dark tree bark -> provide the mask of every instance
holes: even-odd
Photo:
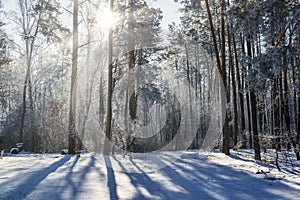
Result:
[[[260,151],[259,137],[258,133],[257,120],[257,99],[255,91],[255,84],[254,84],[250,86],[250,90],[249,94],[250,98],[250,103],[251,109],[249,110],[251,113],[251,118],[253,134],[253,141],[254,157],[255,160],[261,160]],[[253,58],[251,40],[252,42],[252,37],[249,35],[247,38],[247,53],[249,58]],[[250,62],[248,67],[249,73],[253,70]],[[253,76],[255,77],[256,73],[257,72],[253,72]]]
[[[230,32],[230,28],[228,24],[227,29],[228,33],[228,44],[229,58],[229,62],[231,74],[232,91],[233,97],[233,106],[234,116],[233,133],[234,145],[237,145],[238,140],[237,135],[238,137],[238,117],[237,102],[236,85],[235,73],[234,66],[232,50],[231,41],[231,37],[232,33]]]
[[[288,143],[289,141],[288,147],[290,143],[291,144],[294,150],[297,160],[300,160],[300,157],[298,149],[297,144],[293,138],[291,134],[291,128],[290,109],[289,102],[290,98],[290,94],[288,84],[288,77],[287,68],[285,68],[283,72],[283,95],[284,93],[283,102],[283,108],[285,120],[286,129],[287,133]],[[283,55],[283,66],[286,66],[287,64],[285,55]],[[289,150],[289,147],[288,148]]]
[[[296,136],[297,140],[296,138],[298,146],[298,151],[299,153],[300,141],[300,93],[298,93],[298,116],[297,131],[297,138]]]
[[[113,59],[113,27],[110,27],[109,32],[109,37],[108,64],[108,85],[107,104],[107,111],[106,122],[105,137],[105,141],[103,153],[105,155],[109,155],[111,151],[111,143],[112,135],[111,131],[112,121],[112,104],[113,84]],[[111,13],[113,10],[113,4],[114,0],[110,0],[110,4],[109,4]]]
[[[221,92],[222,98],[222,106],[227,106],[226,96],[228,95],[227,81],[226,74],[226,68],[225,63],[226,59],[225,54],[225,25],[224,18],[222,15],[221,20],[221,27],[223,27],[221,31],[221,38],[222,36],[221,43],[221,52],[222,64],[220,60],[219,49],[217,44],[217,40],[215,32],[213,23],[209,4],[208,0],[205,0],[206,7],[209,21],[211,34],[213,41],[214,50],[217,66],[218,71],[221,76],[222,81],[224,85],[225,91],[225,95],[224,92]],[[223,128],[223,151],[226,155],[230,155],[229,144],[229,123],[227,109],[226,107],[225,120]],[[225,2],[226,1],[222,0],[222,11],[225,11]]]
[[[249,92],[247,92],[246,97],[247,112],[248,120],[248,125],[249,141],[249,146],[251,150],[253,147],[253,133],[252,122],[251,113],[250,100],[250,96]]]
[[[250,100],[250,96],[248,91],[246,94],[246,103],[247,109],[248,125],[249,142],[249,146],[251,150],[253,146],[252,135],[252,125],[251,120],[252,122],[251,115]],[[242,49],[242,53],[245,57],[246,56],[245,39],[244,33],[243,35],[241,32],[241,39]],[[243,81],[241,81],[245,84],[244,87],[246,88],[250,87],[248,85],[248,82],[247,84],[243,78]],[[247,42],[247,49],[250,49],[251,52],[251,47],[248,47],[249,44],[251,44]],[[251,53],[250,51],[250,55],[251,57]]]
[[[294,126],[296,133],[296,141],[295,141],[299,154],[299,147],[300,143],[299,138],[300,140],[300,103],[299,94],[296,87],[294,87],[293,92],[293,102],[294,116],[293,114],[294,120]],[[296,81],[297,78],[295,68],[296,61],[295,63],[295,58],[292,58],[292,71],[293,83],[294,85],[297,84]],[[298,109],[297,107],[298,105]],[[291,42],[290,43],[291,45]]]
[[[255,160],[261,160],[260,151],[259,138],[258,134],[257,121],[257,110],[256,103],[257,105],[256,96],[253,89],[251,89],[250,93],[251,105],[251,109],[253,129],[253,146],[255,154],[254,157]]]
[[[233,43],[235,60],[236,74],[237,81],[238,93],[240,108],[240,117],[241,121],[240,132],[242,135],[242,148],[245,148],[247,143],[247,140],[245,134],[245,119],[244,102],[244,96],[242,91],[243,89],[242,87],[240,73],[238,56],[236,43],[235,36],[233,33]]]
[[[278,78],[276,78],[273,80],[272,93],[272,98],[273,116],[273,131],[272,131],[276,138],[275,141],[275,147],[279,152],[281,148],[281,143],[280,145],[281,140],[280,135],[281,135],[280,126],[280,116],[279,99],[279,95]]]

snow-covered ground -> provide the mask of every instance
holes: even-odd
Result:
[[[189,151],[185,152],[169,152],[160,158],[154,154],[136,154],[132,158],[127,156],[123,159],[122,155],[106,156],[95,154],[83,154],[79,157],[77,156],[45,154],[44,155],[28,154],[13,156],[6,156],[0,160],[0,199],[41,199],[45,200],[50,199],[122,199],[299,199],[300,193],[300,163],[295,161],[285,164],[281,164],[282,172],[278,171],[274,164],[265,162],[255,162],[251,151],[240,150],[231,152],[231,156],[226,156],[218,151],[210,152]],[[261,159],[271,160],[264,154]],[[179,156],[180,160],[171,159]]]

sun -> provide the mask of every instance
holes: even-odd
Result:
[[[99,14],[97,18],[98,18],[98,22],[101,29],[107,30],[113,27],[117,22],[117,17],[115,13],[110,10],[110,9],[107,8],[101,11],[99,11]]]

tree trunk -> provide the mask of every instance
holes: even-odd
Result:
[[[31,65],[28,63],[31,63],[27,61],[27,70],[24,82],[23,88],[22,105],[22,110],[20,122],[20,127],[19,138],[19,142],[23,142],[24,136],[24,127],[25,121],[26,109],[27,89],[28,81],[30,74]]]
[[[246,148],[247,144],[247,141],[245,133],[245,119],[244,102],[244,96],[242,90],[243,89],[242,87],[240,75],[239,63],[237,50],[235,37],[233,33],[233,43],[235,59],[236,72],[238,88],[238,92],[240,107],[240,112],[241,124],[240,131],[242,135],[242,148]]]
[[[105,113],[104,100],[104,95],[103,80],[102,75],[99,76],[101,76],[99,86],[99,119],[100,129],[101,131],[104,125],[104,117]]]
[[[259,137],[258,133],[257,120],[257,100],[255,92],[255,84],[254,84],[252,85],[251,85],[249,94],[250,96],[250,100],[251,110],[249,110],[251,113],[251,118],[253,134],[253,140],[254,156],[255,160],[261,160],[260,151]],[[251,46],[251,41],[252,37],[249,35],[247,38],[247,51],[249,58],[253,58]],[[249,73],[252,69],[252,67],[250,63],[248,67]],[[254,71],[254,75],[255,77],[255,73]]]
[[[273,119],[274,117],[273,124],[273,132],[276,138],[275,140],[275,144],[276,148],[280,151],[281,147],[280,142],[281,142],[280,135],[280,117],[279,100],[279,94],[278,89],[279,91],[278,84],[278,78],[277,78],[273,81],[272,92],[272,96],[273,114]]]
[[[230,105],[230,98],[229,83],[227,84],[226,64],[226,42],[225,35],[226,37],[225,28],[225,22],[223,14],[225,13],[226,9],[225,1],[223,0],[221,2],[221,51],[222,71],[222,77],[225,90],[226,98],[228,99],[224,100],[226,99],[223,100],[226,101],[226,111],[225,120],[223,130],[223,153],[226,153],[224,154],[229,155],[230,153],[229,148],[230,150],[230,145],[229,122],[229,118],[230,108],[227,107],[228,106]]]
[[[190,79],[190,65],[189,61],[188,48],[186,43],[184,44],[185,46],[185,50],[186,62],[187,76],[187,80],[189,84],[191,84]]]
[[[238,119],[237,102],[236,85],[235,73],[233,60],[231,42],[231,34],[229,25],[227,26],[228,36],[228,46],[229,56],[229,60],[231,75],[232,90],[233,98],[233,104],[234,118],[233,131],[234,145],[237,145],[238,139],[237,137],[238,133]]]
[[[300,94],[298,91],[298,121],[297,125],[298,123],[297,128],[297,140],[296,138],[298,146],[298,151],[299,153],[300,141]],[[300,158],[297,159],[300,160]]]
[[[205,2],[207,10],[208,18],[210,26],[211,34],[213,40],[213,44],[215,52],[215,56],[217,64],[217,68],[220,75],[221,75],[225,90],[225,95],[224,92],[222,91],[221,90],[222,98],[222,106],[226,106],[225,120],[223,130],[223,152],[227,155],[231,154],[230,153],[229,148],[229,125],[227,109],[227,103],[228,103],[224,97],[225,96],[225,98],[228,94],[227,82],[226,78],[225,53],[225,24],[223,16],[221,18],[222,29],[222,33],[221,37],[223,38],[221,42],[222,58],[222,65],[221,65],[218,46],[213,23],[211,14],[208,0],[205,0]],[[222,11],[225,11],[225,4],[224,0],[222,0]]]
[[[78,0],[74,0],[73,15],[73,40],[72,65],[71,84],[69,112],[69,126],[68,147],[68,153],[71,154],[75,154],[76,142],[76,129],[75,125],[76,109],[76,86],[77,72],[78,52],[78,8],[79,10]]]
[[[285,122],[288,140],[289,142],[288,147],[290,143],[291,144],[294,150],[297,160],[299,160],[300,158],[299,152],[298,149],[297,144],[294,140],[291,134],[290,121],[290,109],[289,104],[290,94],[288,86],[288,77],[287,69],[284,69],[283,76],[283,94],[284,92],[283,102]],[[287,64],[285,55],[283,55],[283,66],[286,66]]]
[[[299,92],[296,91],[298,90],[294,87],[293,93],[294,115],[294,122],[295,126],[294,126],[296,133],[296,144],[298,152],[298,154],[299,154],[300,136],[300,99]],[[293,80],[293,84],[296,84],[296,78],[297,78],[295,73],[295,62],[293,58],[293,64],[292,72]],[[297,108],[297,104],[298,106],[298,111]],[[300,158],[300,154],[299,157],[298,161]],[[297,99],[298,97],[298,100]],[[297,103],[298,102],[298,105]]]
[[[257,117],[256,96],[254,92],[254,89],[251,89],[250,92],[251,110],[252,118],[253,136],[253,146],[255,154],[254,156],[255,160],[261,160],[260,151],[259,138],[258,134],[257,121]]]
[[[110,27],[109,30],[109,38],[108,57],[108,85],[107,104],[107,113],[106,120],[105,139],[103,155],[109,155],[111,151],[111,143],[112,135],[111,131],[112,121],[112,105],[113,81],[112,73],[113,63],[112,64],[113,58],[113,27]],[[110,11],[113,12],[113,4],[114,0],[110,0],[110,5],[109,3]]]
[[[32,57],[35,40],[38,30],[38,27],[37,27],[33,36],[27,36],[25,37],[26,49],[25,48],[26,52],[27,68],[24,83],[23,88],[22,105],[22,109],[20,125],[19,142],[23,142],[24,138],[24,132],[25,118],[27,107],[26,101],[27,97],[27,90],[29,89],[31,90],[31,74]],[[24,33],[28,32],[27,31],[24,24]],[[31,92],[30,90],[30,98],[32,98],[31,96]],[[31,102],[30,102],[31,104],[33,103]]]

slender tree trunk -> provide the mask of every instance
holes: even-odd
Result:
[[[27,100],[27,93],[28,87],[30,82],[29,82],[31,74],[31,70],[32,58],[34,40],[33,38],[31,42],[31,37],[29,38],[25,38],[26,46],[26,52],[27,68],[24,82],[23,89],[23,94],[22,101],[23,99],[22,105],[22,109],[20,125],[19,142],[23,142],[24,140],[24,128],[25,118],[27,107],[26,98]],[[24,31],[26,31],[25,29]]]
[[[104,101],[104,95],[103,80],[102,75],[99,76],[101,76],[99,86],[99,119],[100,127],[101,131],[104,125],[104,116],[105,112]]]
[[[227,155],[231,154],[230,153],[230,144],[229,125],[229,116],[230,108],[227,108],[230,104],[230,97],[229,84],[227,85],[226,65],[226,49],[225,51],[226,46],[226,42],[225,35],[226,37],[225,28],[225,20],[223,14],[225,14],[226,8],[225,0],[222,0],[221,5],[221,15],[222,13],[221,20],[221,50],[222,64],[222,68],[223,72],[222,74],[224,87],[227,100],[225,100],[227,104],[226,104],[226,113],[224,125],[223,130],[223,152]]]
[[[199,56],[198,45],[196,45],[195,48],[195,55],[194,53],[195,59],[195,67],[196,71],[194,77],[195,87],[194,85],[195,89],[195,95],[197,99],[198,95],[198,82],[199,66]],[[201,102],[201,98],[200,96],[200,100]]]
[[[189,83],[190,84],[191,84],[190,79],[190,65],[189,61],[188,48],[186,43],[184,44],[185,48],[185,52],[186,60],[187,76],[187,80]]]
[[[27,70],[24,82],[23,88],[22,105],[22,110],[20,122],[20,127],[19,138],[19,142],[23,142],[24,136],[24,127],[26,111],[27,88],[28,82],[29,77],[31,72],[30,73],[31,66],[30,61],[27,60]],[[27,43],[27,41],[25,42]],[[27,46],[27,44],[25,45]],[[25,48],[27,49],[29,48]]]
[[[249,92],[247,92],[246,95],[246,103],[247,109],[248,127],[249,143],[249,148],[252,149],[252,131],[251,118],[250,101]],[[243,56],[246,56],[245,39],[244,33],[243,35],[242,32],[240,38],[241,36],[242,52]],[[248,83],[246,83],[245,78],[245,74],[242,78],[242,84],[243,84],[242,88],[246,88],[248,87]],[[244,69],[247,67],[243,66]]]
[[[239,62],[237,50],[235,36],[233,33],[233,43],[235,59],[236,75],[237,80],[238,92],[240,108],[240,114],[241,124],[240,131],[242,138],[242,148],[245,148],[247,143],[247,141],[245,133],[245,119],[244,102],[244,96],[242,90],[243,89],[242,87],[240,75]]]
[[[282,90],[282,101],[283,115],[286,129],[288,140],[287,149],[290,150],[290,144],[293,144],[294,142],[291,137],[290,118],[290,110],[289,105],[290,95],[288,86],[287,69],[283,69],[282,80],[283,85]],[[282,60],[283,63],[283,66],[287,66],[286,58],[284,54]]]
[[[255,155],[254,156],[255,160],[261,160],[260,151],[259,137],[258,133],[257,120],[257,99],[254,88],[255,86],[255,84],[250,87],[250,100],[251,108],[250,113],[251,111],[251,116],[253,135],[253,146]],[[247,51],[249,58],[251,58],[253,57],[252,53],[251,42],[252,37],[248,35],[247,40]],[[249,64],[248,69],[250,72],[252,69],[252,68],[251,64]],[[253,53],[254,55],[254,52]],[[254,75],[255,77],[255,74]]]
[[[108,85],[107,104],[107,112],[106,121],[105,140],[103,155],[109,155],[111,150],[111,143],[112,135],[111,131],[112,121],[112,103],[113,83],[113,75],[112,71],[113,65],[113,27],[110,27],[109,32],[108,59]],[[113,12],[113,6],[114,0],[110,0],[110,5],[109,3],[110,11]]]
[[[298,151],[299,153],[300,143],[300,94],[298,91],[298,116],[297,131],[297,138],[296,136],[297,140],[296,138],[298,146]]]
[[[249,146],[251,150],[253,147],[253,142],[252,137],[253,139],[252,124],[251,112],[250,103],[250,98],[249,91],[246,95],[247,112],[248,118],[248,125],[249,141]]]
[[[218,71],[220,75],[222,74],[222,70],[221,65],[219,54],[219,49],[217,43],[216,35],[214,30],[214,26],[213,23],[210,9],[208,0],[205,0],[206,8],[207,8],[208,18],[210,26],[211,33],[213,41],[214,51],[215,49],[215,55],[217,66]]]
[[[234,126],[233,124],[234,130],[233,136],[234,140],[234,145],[237,145],[238,140],[237,135],[238,137],[238,116],[237,103],[236,84],[235,73],[233,60],[231,42],[231,37],[232,33],[230,32],[230,28],[228,24],[227,28],[228,34],[228,43],[229,57],[229,61],[231,72],[231,77],[232,88],[233,100],[234,122]]]
[[[250,103],[250,96],[249,92],[247,92],[246,97],[247,110],[248,124],[249,141],[249,146],[251,150],[253,148],[253,144],[252,124],[251,112]],[[247,51],[248,55],[250,58],[252,57],[251,52],[251,46],[250,39],[247,39],[246,43],[247,47]],[[244,56],[246,55],[245,44],[245,40],[243,37],[242,42],[242,49]],[[245,88],[249,87],[249,85],[247,82]]]
[[[283,86],[284,92],[283,90],[284,95],[283,99],[284,107],[284,112],[285,122],[287,134],[288,139],[289,143],[288,145],[291,144],[294,150],[297,160],[299,160],[300,159],[299,150],[298,152],[297,142],[295,142],[291,134],[290,119],[290,109],[289,104],[290,94],[288,86],[288,77],[287,69],[284,69],[283,76]],[[283,60],[284,67],[285,66],[287,66],[285,54]]]
[[[262,134],[263,133],[265,132],[264,127],[264,105],[263,100],[264,96],[260,96],[258,100],[258,118],[259,130]]]
[[[75,154],[76,142],[76,135],[77,137],[75,124],[76,110],[76,86],[77,72],[78,52],[78,8],[79,10],[78,0],[74,0],[73,13],[73,40],[72,65],[71,84],[69,112],[69,126],[68,147],[68,153],[71,154]]]
[[[251,109],[253,129],[253,146],[255,154],[254,156],[255,160],[261,160],[260,151],[259,138],[258,134],[257,121],[257,110],[256,103],[257,105],[256,96],[253,90],[251,90],[250,93],[251,105]]]
[[[224,84],[225,92],[221,91],[222,99],[221,97],[222,106],[225,106],[226,111],[225,116],[225,120],[223,128],[223,152],[227,155],[231,154],[230,153],[229,148],[229,123],[227,109],[227,103],[226,96],[228,95],[227,80],[226,76],[225,55],[225,23],[223,15],[221,18],[221,27],[222,31],[221,38],[222,36],[221,43],[222,62],[222,64],[220,60],[219,49],[217,43],[216,35],[215,34],[214,27],[211,14],[208,0],[205,0],[208,16],[213,43],[217,65],[217,68],[220,75],[221,75],[223,84]],[[225,11],[225,4],[224,0],[222,0],[222,12]]]
[[[300,137],[300,99],[299,92],[296,91],[298,90],[294,87],[293,93],[294,115],[294,119],[295,126],[294,126],[296,133],[296,143],[298,151],[299,153]],[[295,64],[296,64],[293,57],[292,66],[293,64],[292,72],[293,80],[293,84],[296,84],[296,79]],[[297,107],[298,104],[298,109]]]
[[[281,147],[280,142],[281,142],[280,135],[280,117],[279,100],[279,94],[278,89],[279,91],[278,84],[278,78],[277,78],[273,81],[272,92],[272,98],[273,116],[273,132],[276,138],[275,140],[275,144],[276,148],[280,151]]]
[[[30,36],[25,38],[26,46],[26,52],[27,68],[24,82],[23,89],[23,94],[22,101],[23,99],[22,105],[22,109],[20,125],[20,128],[19,139],[21,143],[24,139],[24,128],[25,118],[27,107],[26,98],[27,100],[27,90],[29,90],[30,94],[30,107],[32,112],[33,110],[33,106],[32,108],[33,101],[32,103],[32,98],[31,89],[32,91],[31,84],[31,72],[32,58],[34,45],[36,36],[38,31],[38,26],[33,36]],[[24,32],[26,31],[24,28]]]

